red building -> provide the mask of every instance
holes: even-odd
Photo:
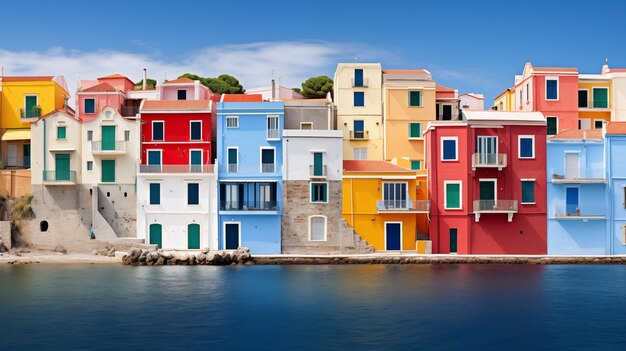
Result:
[[[486,254],[547,254],[546,231],[546,123],[542,113],[530,112],[463,111],[462,121],[438,121],[429,123],[425,136],[429,199],[431,203],[430,222],[430,235],[433,253]]]

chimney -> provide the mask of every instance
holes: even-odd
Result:
[[[275,84],[275,79],[272,79],[271,90],[272,88],[271,96],[271,100],[274,101],[275,99],[275,88],[276,82]]]
[[[145,67],[143,70],[143,82],[142,89],[145,90],[147,89],[147,70]]]

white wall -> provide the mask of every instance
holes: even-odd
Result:
[[[310,167],[313,163],[313,152],[324,152],[324,163],[327,167],[327,181],[342,180],[343,160],[342,139],[343,135],[343,131],[331,130],[283,130],[283,181],[304,180],[310,180]]]
[[[612,121],[626,121],[626,73],[616,73],[614,74],[612,91],[613,93],[612,99],[613,107],[613,111]]]
[[[474,111],[478,110],[480,111],[484,110],[484,99],[479,99],[475,97],[465,94],[459,96],[461,109],[464,110]],[[470,107],[463,107],[467,105]]]

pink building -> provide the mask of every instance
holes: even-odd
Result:
[[[134,99],[128,98],[127,93],[131,91],[135,90],[135,84],[128,77],[118,74],[102,77],[94,81],[81,81],[76,97],[77,116],[84,121],[90,121],[96,118],[105,107],[111,107],[118,111],[123,117],[135,117],[139,111],[139,106],[142,99]]]

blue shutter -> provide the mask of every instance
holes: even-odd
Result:
[[[456,140],[444,140],[443,143],[443,159],[446,160],[454,160],[457,158],[456,155]]]
[[[354,86],[357,87],[362,87],[363,85],[363,69],[355,69],[354,74]]]
[[[549,99],[557,99],[558,95],[557,89],[558,83],[556,80],[547,80],[546,85],[547,92],[546,93],[546,98]]]
[[[521,138],[520,141],[520,157],[524,157],[528,158],[533,157],[533,140],[530,138]]]
[[[160,165],[161,163],[161,155],[160,151],[150,150],[148,150],[148,165]]]
[[[150,183],[149,187],[150,191],[150,205],[156,205],[160,204],[160,184],[158,183]]]
[[[364,106],[364,92],[354,92],[354,106]]]
[[[84,102],[84,113],[88,114],[92,114],[95,113],[95,99],[85,99]]]
[[[191,205],[198,205],[199,203],[199,184],[197,183],[188,183],[188,204]]]
[[[190,140],[202,140],[201,131],[201,129],[202,123],[197,121],[194,121],[190,122]]]
[[[153,131],[152,140],[164,140],[164,133],[163,128],[164,130],[163,122],[153,122]]]

